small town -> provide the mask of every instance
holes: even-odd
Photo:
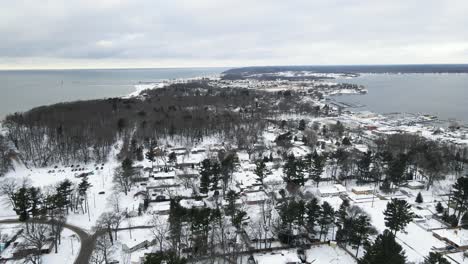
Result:
[[[228,72],[218,76],[170,80],[159,83],[140,83],[135,94],[121,98],[102,100],[101,104],[81,102],[35,109],[25,113],[8,116],[2,125],[2,161],[0,227],[0,263],[124,263],[131,264],[164,263],[379,263],[378,258],[389,258],[394,263],[465,263],[468,256],[468,149],[467,128],[454,121],[443,123],[434,116],[402,113],[383,115],[365,111],[356,111],[339,102],[339,94],[367,94],[366,87],[336,81],[335,78],[354,78],[352,74],[327,74],[302,71],[275,72],[267,74],[233,74]],[[75,104],[83,104],[78,109],[90,109],[82,113],[89,130],[74,115]],[[63,107],[68,107],[66,121],[56,114]],[[95,132],[101,125],[109,129]],[[51,117],[44,119],[42,113],[49,113]]]

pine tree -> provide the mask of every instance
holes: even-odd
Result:
[[[73,190],[72,189],[72,183],[70,180],[66,179],[58,184],[56,188],[55,201],[56,206],[61,209],[64,210],[66,209],[68,214],[70,203],[71,205],[71,200],[70,196]]]
[[[285,175],[284,180],[288,183],[292,183],[303,186],[305,181],[304,178],[304,174],[303,170],[304,164],[302,160],[298,159],[297,160],[293,154],[289,155],[286,162],[283,167],[283,171]]]
[[[358,172],[361,178],[361,180],[368,180],[370,177],[370,172],[371,166],[373,159],[372,153],[371,151],[367,151],[361,158],[358,162],[357,164]]]
[[[200,193],[206,194],[207,193],[208,193],[210,185],[211,167],[211,161],[208,159],[204,159],[201,164],[200,173],[200,189],[199,187]]]
[[[173,163],[173,164],[177,162],[177,156],[175,152],[171,152],[168,157],[168,161],[171,163]]]
[[[260,160],[256,162],[256,167],[254,171],[257,177],[256,180],[257,182],[263,185],[264,182],[263,181],[266,176],[266,175],[268,171],[266,167],[266,165],[264,161],[262,160]]]
[[[328,233],[330,225],[333,224],[335,216],[335,212],[333,208],[328,202],[324,202],[322,205],[322,209],[320,212],[320,214],[317,222],[320,227],[319,237],[319,241],[321,238],[323,234],[324,236],[325,240]]]
[[[39,217],[39,216],[44,214],[42,206],[43,202],[43,200],[41,192],[39,188],[34,187],[30,187],[28,191],[29,191],[29,197],[31,205],[31,207],[29,211],[30,215],[34,218]]]
[[[132,160],[128,158],[125,158],[122,163],[120,167],[115,170],[114,177],[114,181],[119,184],[119,185],[123,192],[127,195],[131,188],[134,182],[135,169],[134,169]]]
[[[141,146],[137,148],[135,153],[136,159],[136,160],[141,161],[143,161],[144,160],[143,149]]]
[[[465,229],[468,229],[468,212],[465,212],[462,217],[461,220],[461,224],[460,222],[461,226]]]
[[[164,263],[169,264],[185,264],[187,263],[187,259],[183,257],[178,256],[177,252],[169,251],[168,252],[164,252],[150,253],[145,255],[144,264],[160,264]]]
[[[457,219],[460,219],[462,213],[467,209],[468,205],[468,178],[466,177],[460,177],[460,179],[459,177],[454,185],[453,184],[452,198],[455,203],[455,212],[457,216]]]
[[[398,186],[403,180],[404,174],[406,170],[407,166],[407,159],[408,161],[407,155],[403,154],[399,154],[397,158],[390,160],[388,168],[387,173],[390,179],[393,184]]]
[[[437,252],[430,252],[428,256],[425,259],[423,263],[424,264],[450,264],[450,263],[447,259],[443,257],[443,255]]]
[[[411,206],[404,200],[392,199],[387,205],[386,209],[384,212],[385,226],[392,231],[394,236],[396,236],[396,233],[400,231],[404,231],[405,227],[412,221],[414,217],[414,213],[410,210]]]
[[[415,200],[415,202],[420,204],[423,203],[423,198],[421,193],[419,192]]]
[[[352,230],[349,230],[350,238],[349,236],[350,243],[355,249],[356,247],[356,257],[358,257],[360,246],[367,243],[369,239],[369,235],[377,233],[376,232],[376,230],[372,227],[370,219],[367,215],[360,215],[356,218],[358,219],[353,219],[353,221]]]
[[[156,154],[154,148],[152,147],[146,152],[145,156],[147,160],[151,162],[151,167],[153,170],[154,166],[153,165],[156,158]]]
[[[217,161],[213,163],[211,167],[211,173],[212,177],[210,181],[211,181],[211,189],[209,190],[216,191],[219,187],[219,181],[221,172],[221,168],[219,163]]]
[[[239,194],[237,193],[233,190],[229,190],[226,195],[226,198],[228,203],[225,209],[225,214],[229,216],[233,216],[237,208],[236,203],[237,199],[239,198]]]
[[[306,123],[304,119],[301,119],[299,123],[299,125],[298,130],[302,130],[301,131],[305,130],[306,126]]]
[[[328,156],[324,155],[321,156],[315,152],[313,156],[312,165],[311,172],[310,170],[309,177],[312,179],[316,182],[317,186],[318,187],[321,180],[321,176],[324,171],[324,169],[327,157]]]
[[[358,264],[406,264],[406,257],[404,252],[401,246],[396,242],[393,234],[389,230],[385,230],[382,234],[377,237],[375,241],[372,245],[366,245],[365,248],[366,251],[364,255],[358,262]]]
[[[306,225],[309,233],[314,233],[314,228],[316,224],[320,214],[321,210],[321,208],[319,204],[317,199],[314,197],[307,203],[305,208],[306,214]]]
[[[436,204],[436,209],[437,213],[441,214],[442,213],[444,212],[444,208],[440,201]]]
[[[352,144],[350,138],[346,137],[344,137],[342,141],[342,144],[345,146],[351,146]]]
[[[28,190],[25,186],[16,191],[13,196],[14,210],[19,217],[19,221],[25,221],[29,219],[29,210],[31,206],[30,195]]]
[[[86,211],[90,209],[87,206],[87,193],[88,189],[92,186],[88,181],[88,179],[87,177],[83,177],[81,181],[78,185],[78,194],[82,197],[83,197],[85,201]],[[81,201],[81,206],[83,210],[83,208],[82,203]],[[84,209],[83,212],[85,211]]]

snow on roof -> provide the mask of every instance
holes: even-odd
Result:
[[[167,202],[163,202],[151,203],[151,207],[152,211],[156,211],[154,212],[169,210],[170,208],[170,203],[168,200]]]
[[[205,205],[203,201],[199,201],[186,199],[182,199],[181,201],[180,199],[180,205],[183,207],[188,208],[199,207],[203,207]]]
[[[425,186],[424,184],[418,181],[411,181],[407,183],[408,186],[413,187],[418,187]]]
[[[335,184],[332,186],[324,186],[320,187],[317,189],[317,193],[321,195],[334,194],[339,194],[344,193],[347,191],[345,187],[343,185],[339,184]]]
[[[373,186],[354,186],[353,188],[352,186],[352,191],[361,192],[367,192],[375,190]]]
[[[468,246],[468,230],[460,228],[458,229],[447,229],[433,230],[433,234],[434,233],[442,237],[447,239],[456,244],[459,246]]]
[[[255,192],[248,192],[243,195],[246,199],[248,201],[262,201],[268,199],[268,195],[264,192],[262,191],[259,191]]]

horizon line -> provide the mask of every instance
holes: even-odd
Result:
[[[430,65],[439,66],[468,66],[468,63],[398,63],[396,64],[287,64],[255,65],[233,66],[195,66],[191,67],[183,66],[152,67],[113,67],[91,68],[81,68],[77,67],[63,68],[0,68],[0,71],[54,71],[77,70],[135,70],[174,69],[205,69],[223,68],[232,69],[239,68],[262,67],[336,67],[341,66],[339,67],[347,66],[345,67],[354,66],[432,66]]]

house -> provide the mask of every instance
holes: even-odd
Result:
[[[321,197],[328,197],[339,196],[345,194],[346,194],[347,190],[346,189],[343,185],[339,184],[335,184],[333,186],[329,186],[319,187],[321,188],[317,189],[316,194]]]
[[[41,248],[41,254],[49,254],[51,252],[54,247],[53,239],[51,238],[47,240]]]
[[[167,180],[174,179],[176,175],[175,171],[169,171],[167,172],[161,172],[153,173],[152,178],[155,180]]]
[[[371,186],[354,186],[356,187],[352,187],[352,192],[357,195],[366,195],[373,194],[375,188]]]
[[[199,162],[191,161],[187,161],[189,162],[179,163],[175,166],[179,169],[191,168],[193,169],[199,166]]]
[[[254,191],[244,192],[242,195],[245,202],[250,205],[260,204],[262,203],[269,198],[267,194],[264,191],[260,190],[258,191]]]
[[[446,242],[452,246],[456,247],[460,250],[468,250],[468,230],[460,228],[457,228],[453,229],[445,229],[433,230],[432,232],[435,237]]]
[[[425,184],[421,182],[417,181],[411,181],[406,184],[407,189],[408,188],[414,190],[420,190],[425,188]]]

